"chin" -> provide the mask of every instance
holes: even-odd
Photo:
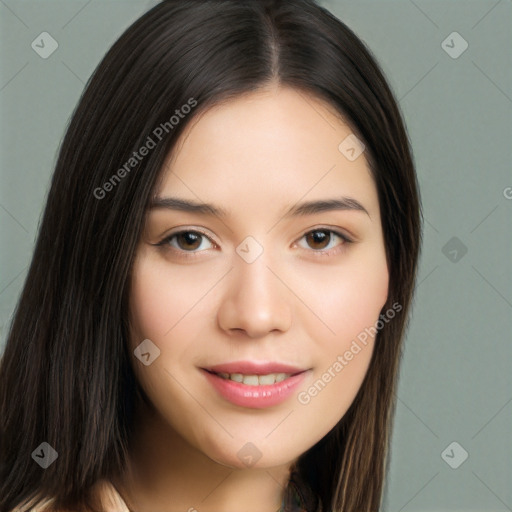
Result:
[[[232,440],[229,447],[225,446],[217,450],[213,449],[202,451],[205,455],[215,462],[231,469],[268,469],[281,466],[290,465],[302,452],[296,450],[292,454],[278,449],[283,444],[278,440],[270,443],[268,440],[259,442],[241,441]]]

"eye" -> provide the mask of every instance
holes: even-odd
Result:
[[[215,246],[214,242],[205,233],[194,230],[183,230],[169,235],[155,245],[172,251],[178,253],[182,253],[179,256],[187,257],[194,256],[197,249],[201,248],[202,244],[202,240],[207,240]],[[212,247],[206,247],[207,249]]]
[[[352,240],[343,233],[326,228],[317,228],[306,233],[301,239],[306,239],[307,244],[314,249],[314,254],[322,256],[337,253],[342,250],[347,243],[352,243]],[[333,247],[332,243],[336,238],[340,239],[344,242]]]
[[[159,242],[153,245],[161,247],[165,250],[169,250],[175,253],[180,257],[195,257],[197,253],[202,252],[198,249],[206,250],[217,246],[207,234],[197,230],[183,230],[171,234],[167,236]],[[304,234],[300,240],[305,239],[308,245],[313,248],[313,253],[318,256],[332,255],[341,251],[346,244],[354,242],[343,233],[327,228],[317,228]],[[334,246],[331,244],[337,239],[341,239],[342,243]],[[210,247],[202,247],[204,239],[208,241]]]

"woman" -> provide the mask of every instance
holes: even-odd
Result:
[[[110,49],[88,83],[63,140],[30,269],[12,323],[0,369],[0,510],[172,512],[377,511],[381,502],[400,353],[412,297],[421,241],[421,210],[411,150],[400,112],[380,69],[362,42],[340,21],[312,1],[165,0],[137,20]]]

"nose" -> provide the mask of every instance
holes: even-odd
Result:
[[[283,277],[270,267],[264,253],[256,261],[249,263],[241,259],[235,261],[235,268],[227,275],[228,283],[218,311],[218,325],[229,334],[242,331],[250,338],[264,337],[273,331],[286,331],[290,328],[292,320],[292,309],[291,300],[293,295],[284,283]]]

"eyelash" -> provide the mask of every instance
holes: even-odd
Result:
[[[175,237],[184,233],[192,233],[204,236],[214,245],[218,245],[205,233],[196,229],[186,229],[181,231],[175,232],[167,236],[157,243],[152,245],[163,248],[161,250],[174,252],[180,258],[195,258],[202,251],[192,252],[174,248],[166,245]],[[345,249],[344,245],[353,243],[353,240],[348,237],[343,233],[332,229],[320,227],[309,231],[303,234],[299,240],[302,240],[306,235],[317,232],[323,232],[332,234],[342,239],[343,243],[332,249],[328,250],[311,250],[315,255],[317,257],[332,257]]]

